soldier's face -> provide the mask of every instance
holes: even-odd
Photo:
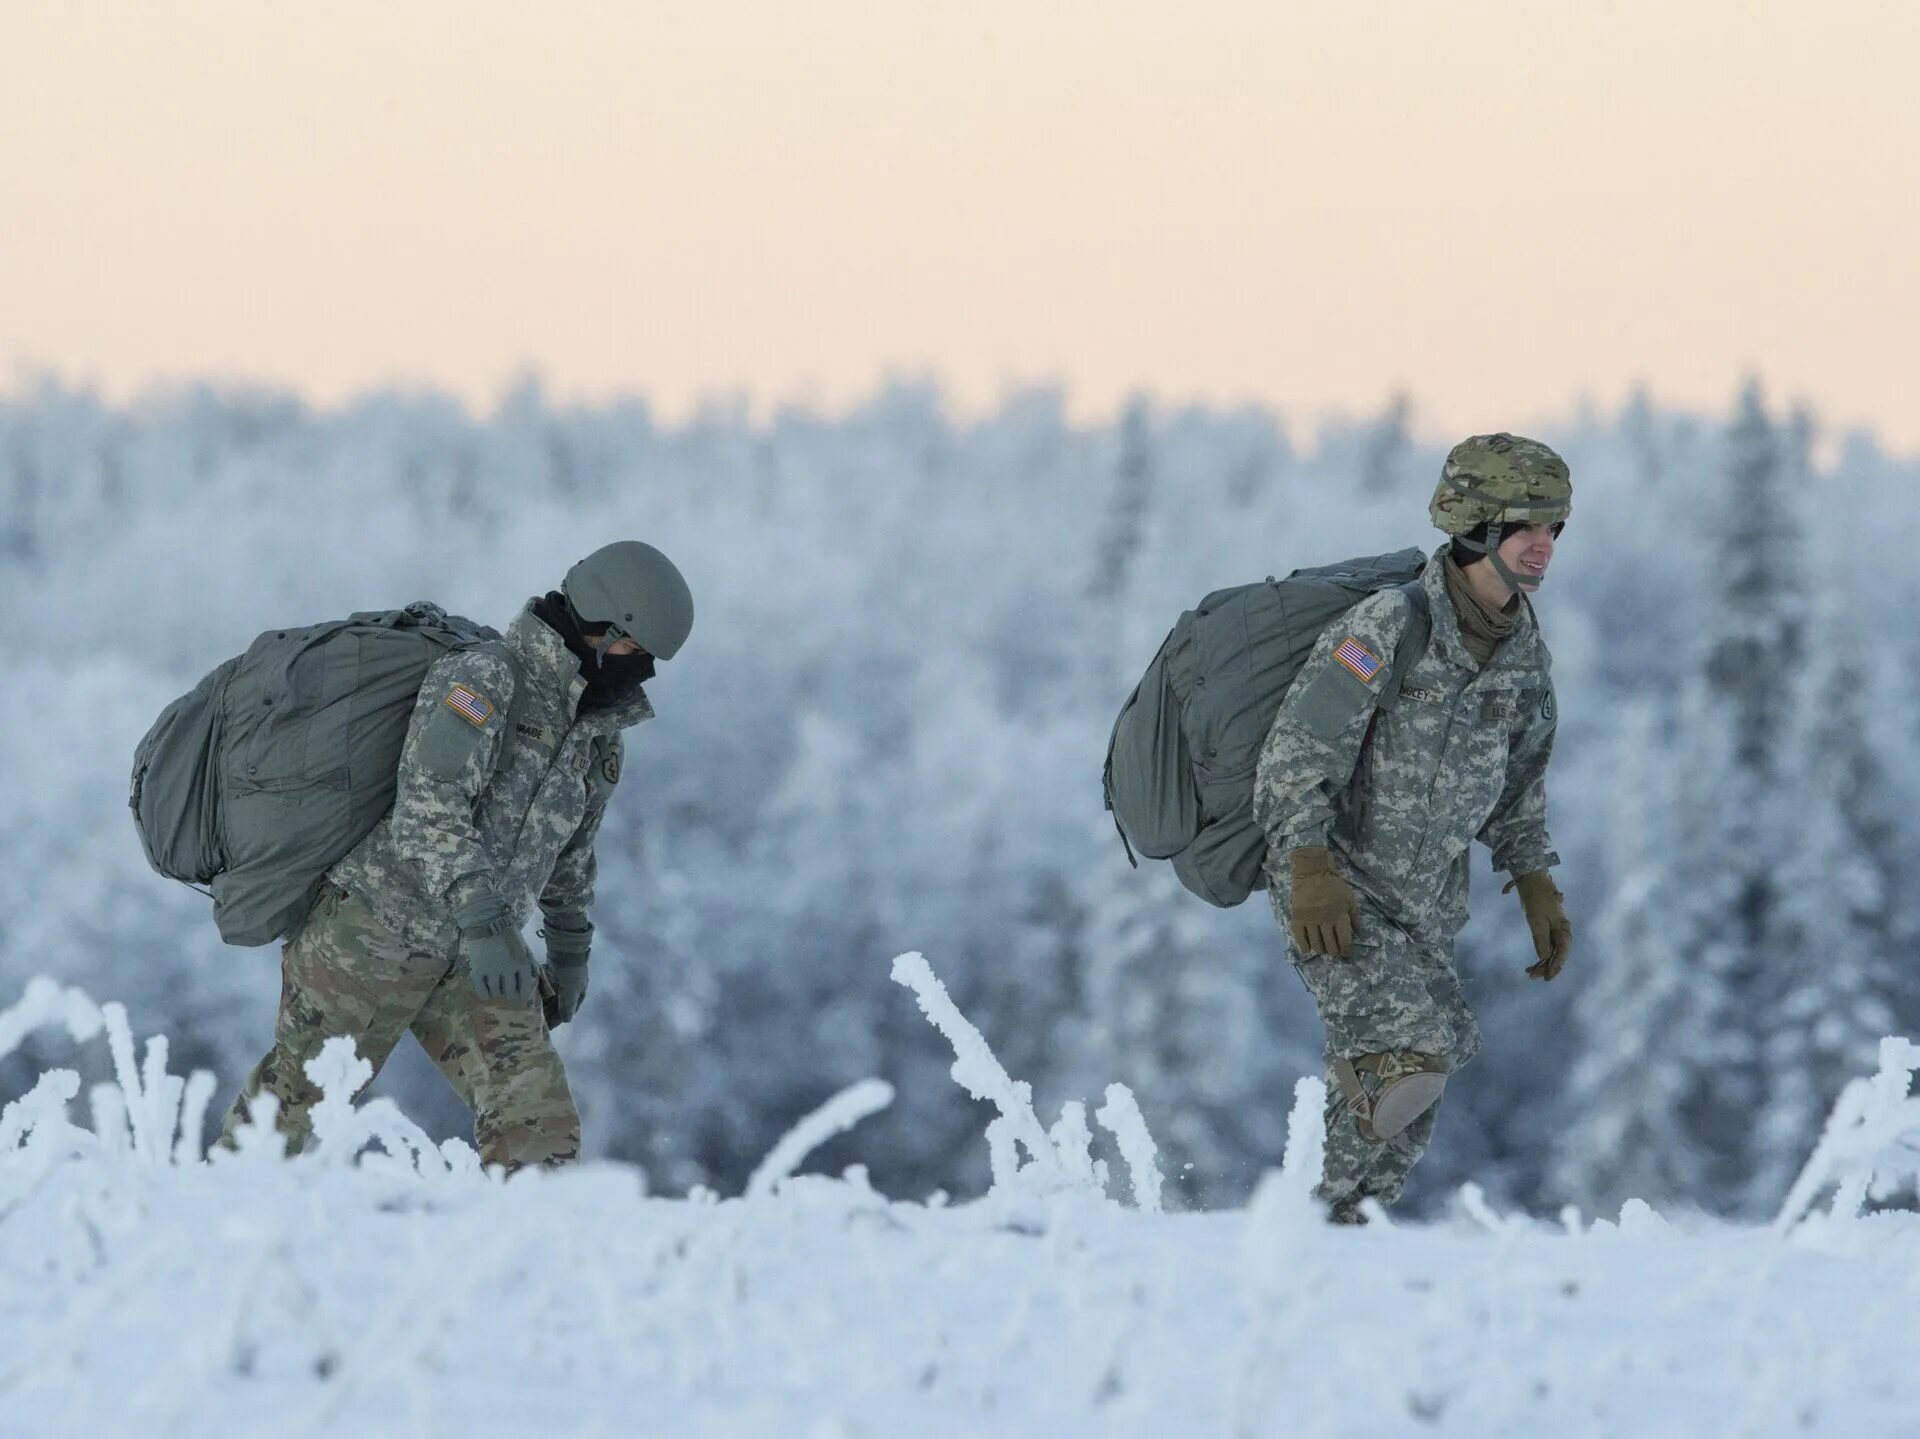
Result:
[[[1500,543],[1497,554],[1514,574],[1537,585],[1544,576],[1551,561],[1556,541],[1555,527],[1547,525],[1532,525],[1517,531]]]

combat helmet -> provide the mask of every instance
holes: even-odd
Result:
[[[1539,577],[1515,575],[1497,553],[1502,527],[1509,523],[1553,525],[1566,521],[1571,511],[1570,471],[1562,458],[1544,443],[1504,432],[1467,438],[1449,452],[1429,510],[1434,524],[1464,548],[1485,553],[1500,576],[1514,590],[1537,589]]]
[[[658,660],[672,659],[687,638],[694,620],[691,593],[683,575],[663,553],[647,543],[629,540],[606,545],[577,562],[567,573],[561,590],[585,630],[607,630],[599,645],[601,653],[618,638],[631,638]]]

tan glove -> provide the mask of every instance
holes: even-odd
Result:
[[[1503,893],[1517,888],[1531,933],[1539,963],[1528,967],[1527,975],[1549,982],[1560,973],[1571,951],[1573,928],[1564,910],[1563,897],[1547,870],[1514,877],[1503,889]]]
[[[1322,846],[1304,846],[1290,851],[1289,858],[1292,870],[1291,895],[1291,937],[1295,946],[1305,954],[1323,954],[1344,958],[1349,956],[1358,916],[1357,902],[1351,886],[1334,870],[1328,850]]]

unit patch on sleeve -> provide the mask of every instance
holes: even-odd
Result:
[[[493,704],[483,696],[463,684],[454,684],[443,702],[456,713],[476,727],[483,727],[494,712]]]
[[[1382,666],[1383,661],[1362,643],[1357,637],[1350,636],[1333,650],[1333,658],[1366,684],[1370,683]]]

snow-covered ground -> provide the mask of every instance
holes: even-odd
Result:
[[[1499,1214],[1469,1188],[1442,1224],[1327,1228],[1307,1197],[1319,1160],[1319,1082],[1300,1083],[1286,1158],[1243,1212],[1164,1214],[1151,1138],[1128,1092],[1114,1085],[1092,1113],[1070,1104],[1049,1130],[917,954],[893,968],[955,1050],[954,1079],[995,1106],[992,1192],[967,1205],[887,1199],[854,1170],[837,1178],[797,1174],[810,1148],[890,1101],[877,1080],[845,1090],[772,1152],[741,1198],[649,1199],[639,1170],[609,1163],[501,1180],[457,1142],[435,1148],[386,1101],[351,1104],[363,1067],[341,1041],[315,1063],[330,1097],[316,1116],[317,1150],[289,1162],[264,1128],[208,1163],[196,1142],[214,1083],[168,1075],[163,1039],[137,1052],[122,1011],[41,979],[0,1016],[0,1056],[49,1028],[110,1045],[119,1083],[94,1088],[77,1124],[78,1077],[56,1069],[0,1116],[0,1436],[70,1436],[627,1436],[901,1436],[1521,1436],[1896,1435],[1920,1433],[1920,1214],[1872,1209],[1912,1182],[1920,1153],[1920,1101],[1909,1093],[1920,1047],[1887,1040],[1880,1075],[1850,1087],[1778,1223],[1764,1228],[1666,1220],[1639,1203],[1603,1220]]]

